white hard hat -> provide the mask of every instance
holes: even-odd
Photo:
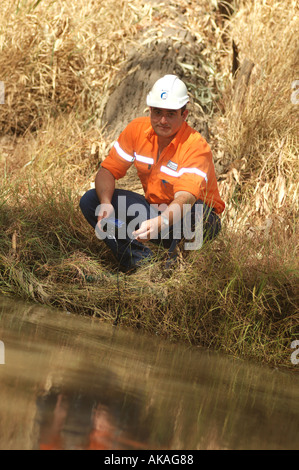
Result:
[[[182,108],[189,100],[188,93],[187,89],[185,85],[177,76],[168,74],[159,79],[154,85],[152,89],[147,96],[147,105],[150,107],[162,108],[167,109],[174,109],[176,110]]]

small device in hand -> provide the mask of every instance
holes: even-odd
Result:
[[[125,222],[115,218],[110,217],[112,218],[105,218],[101,220],[101,227],[104,232],[108,234],[106,235],[109,237],[115,238],[116,235],[118,230],[125,224]]]

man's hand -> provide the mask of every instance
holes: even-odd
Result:
[[[145,221],[141,223],[140,228],[132,233],[136,240],[142,243],[151,239],[157,239],[161,226],[161,217],[159,216],[154,218]]]
[[[98,222],[105,218],[112,217],[114,216],[114,208],[112,204],[110,203],[103,203],[98,206],[96,211],[96,215],[98,218]]]
[[[96,210],[96,215],[98,218],[97,227],[102,233],[103,231],[101,225],[101,221],[106,218],[110,217],[114,217],[114,208],[112,204],[108,203],[103,203],[99,205]]]
[[[153,239],[158,239],[158,235],[160,231],[180,221],[184,213],[184,205],[187,204],[190,211],[192,206],[195,203],[196,199],[191,193],[184,191],[180,191],[175,194],[175,198],[165,211],[163,211],[163,214],[148,220],[142,222],[140,228],[132,233],[140,243]],[[165,226],[164,218],[169,221]]]

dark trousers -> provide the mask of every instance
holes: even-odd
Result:
[[[150,248],[132,238],[128,234],[124,237],[118,237],[117,230],[115,236],[102,238],[103,240],[111,250],[121,266],[126,270],[137,266],[143,261],[152,257],[153,253]],[[136,214],[130,215],[130,208],[138,207],[142,209],[142,219],[145,220],[158,216],[161,211],[157,210],[146,201],[145,197],[131,191],[119,189],[115,189],[111,203],[114,208],[115,214],[115,218],[119,218],[127,224],[136,219]],[[212,239],[218,234],[221,228],[221,224],[220,219],[213,209],[204,204],[200,199],[192,207],[189,213],[189,219],[191,224],[190,228],[195,229],[195,216],[198,212],[202,214],[203,241]],[[97,221],[96,210],[100,203],[94,188],[84,194],[80,201],[80,207],[84,216],[90,225],[97,231]],[[153,242],[161,244],[164,248],[168,248],[171,253],[184,234],[183,225],[182,219],[180,226],[170,227],[166,237],[165,233],[161,235]],[[202,205],[199,212],[199,205]],[[120,201],[122,201],[120,210]],[[139,225],[140,221],[138,217]]]

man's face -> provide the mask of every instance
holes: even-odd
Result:
[[[185,120],[188,114],[188,110],[186,110],[182,113],[181,109],[177,110],[173,110],[158,108],[150,107],[150,114],[151,124],[155,132],[159,137],[170,138],[174,137],[179,130]]]

